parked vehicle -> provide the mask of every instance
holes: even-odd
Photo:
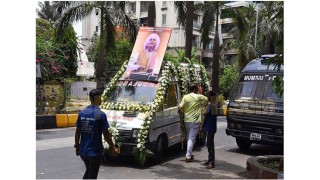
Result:
[[[283,64],[279,71],[274,64],[268,65],[265,60],[276,55],[264,55],[259,58],[252,60],[242,71],[231,93],[227,111],[227,124],[226,134],[235,137],[238,146],[242,149],[249,149],[252,143],[267,144],[275,144],[283,146],[283,116],[284,108],[283,97],[279,97],[275,92],[272,83],[275,77],[279,76],[283,78]]]

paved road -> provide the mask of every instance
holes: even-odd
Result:
[[[160,179],[164,178],[168,179],[204,179],[215,178],[219,179],[242,178],[246,167],[246,161],[249,157],[253,156],[271,154],[283,154],[283,149],[271,146],[255,145],[248,151],[242,151],[237,148],[234,138],[226,135],[225,132],[226,124],[225,117],[218,117],[218,131],[215,138],[216,144],[216,169],[206,170],[202,164],[207,158],[207,151],[206,147],[195,147],[194,151],[195,157],[195,161],[191,163],[185,163],[185,150],[181,150],[181,144],[169,149],[163,163],[159,165],[148,164],[143,168],[138,165],[132,158],[125,157],[117,159],[113,159],[108,162],[101,165],[98,177],[100,179]],[[73,146],[74,142],[74,134],[75,128],[65,128],[61,129],[37,130],[36,137],[37,146],[36,149],[36,179],[81,179],[83,175],[85,168],[81,159],[75,155]]]

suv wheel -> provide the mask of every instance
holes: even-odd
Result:
[[[250,147],[252,143],[250,141],[238,138],[236,138],[236,142],[239,148],[244,150],[248,150]]]

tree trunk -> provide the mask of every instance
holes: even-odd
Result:
[[[218,27],[219,23],[219,3],[217,3],[216,6],[216,17],[215,34],[213,48],[213,54],[212,71],[212,91],[218,94],[219,92],[219,69],[220,51],[220,44]]]
[[[148,13],[147,26],[150,27],[155,27],[156,9],[155,11],[155,1],[149,1],[148,8]]]
[[[194,5],[194,1],[186,1],[186,34],[185,54],[187,58],[191,59],[192,43],[193,24],[193,17]]]
[[[212,72],[212,91],[218,94],[219,92],[219,61],[220,57],[219,44],[219,34],[217,30],[216,30],[214,39],[213,52]]]
[[[101,19],[100,24],[100,35],[99,54],[97,62],[97,71],[96,75],[97,87],[99,89],[104,89],[104,86],[106,82],[105,72],[106,64],[105,58],[106,50],[105,48],[106,32],[103,27],[104,21],[103,14],[104,16],[104,9],[102,6],[100,16]]]

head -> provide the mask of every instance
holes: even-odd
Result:
[[[95,105],[100,106],[101,104],[101,90],[97,89],[94,89],[90,91],[89,96],[90,97],[91,105]]]
[[[190,91],[195,92],[193,93],[198,93],[198,89],[199,91],[198,86],[197,84],[192,84],[190,87]]]
[[[157,34],[153,33],[149,35],[146,39],[144,43],[144,51],[148,50],[149,51],[155,51],[158,47],[160,43],[160,38]]]
[[[216,93],[212,91],[209,92],[209,97],[208,97],[211,101],[215,101],[217,97],[217,93]]]

